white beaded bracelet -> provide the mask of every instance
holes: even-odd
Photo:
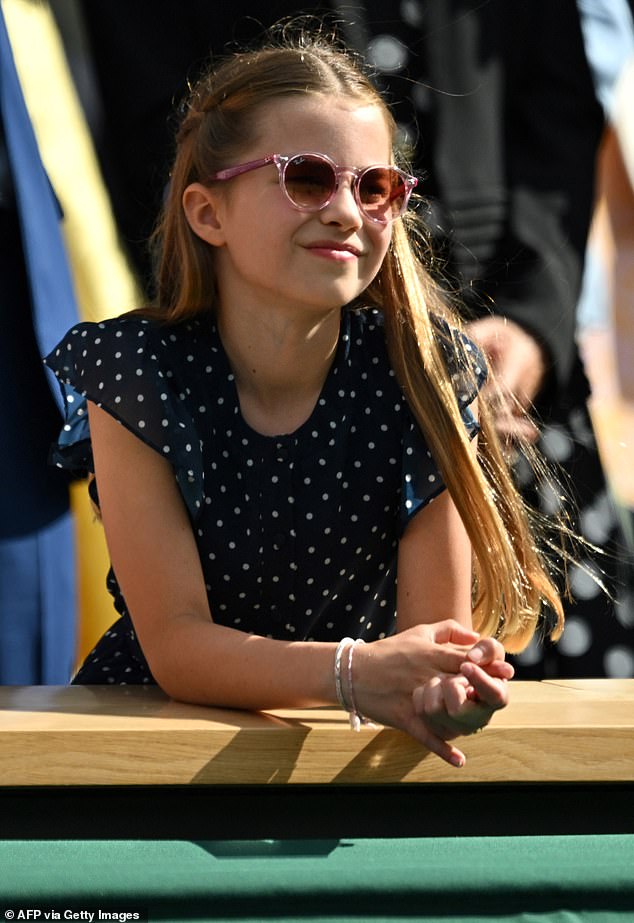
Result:
[[[356,645],[366,643],[363,639],[353,639],[345,636],[338,644],[335,655],[334,668],[334,678],[337,700],[341,708],[349,714],[351,730],[360,731],[361,726],[375,727],[370,720],[366,718],[358,711],[354,695],[353,680],[353,653]],[[342,659],[346,649],[348,650],[347,671],[347,689],[344,693],[344,685],[342,674]]]
[[[354,639],[345,636],[339,643],[336,650],[334,665],[334,677],[336,694],[339,705],[345,711],[350,712],[350,707],[345,698],[343,688],[341,669],[341,662],[345,648],[349,645],[351,647],[355,644]]]
[[[354,695],[352,666],[354,649],[358,644],[365,644],[364,639],[355,639],[349,647],[348,656],[348,690],[350,701],[349,715],[350,719],[350,726],[352,730],[359,732],[362,726],[375,727],[373,723],[359,712],[356,703]]]

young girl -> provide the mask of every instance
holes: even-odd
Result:
[[[300,36],[230,58],[194,88],[180,130],[167,199],[157,235],[160,246],[157,307],[99,324],[77,325],[47,360],[65,389],[69,417],[58,447],[59,465],[93,472],[113,567],[107,580],[121,618],[90,653],[75,683],[157,683],[172,697],[196,703],[252,709],[342,704],[358,728],[362,716],[403,729],[455,766],[465,757],[449,740],[480,729],[505,702],[512,669],[503,656],[528,644],[544,600],[561,612],[483,406],[475,423],[475,396],[486,375],[481,358],[438,295],[409,241],[407,205],[416,180],[395,163],[393,119],[374,87],[347,53],[319,37]]]

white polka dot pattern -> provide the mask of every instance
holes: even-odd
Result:
[[[291,435],[263,436],[250,429],[241,416],[234,378],[216,328],[209,317],[166,328],[135,315],[74,328],[47,361],[74,399],[58,450],[62,465],[90,467],[86,416],[77,417],[86,397],[98,403],[172,463],[193,524],[212,614],[217,622],[274,638],[336,640],[347,634],[371,640],[394,630],[397,542],[409,518],[443,489],[443,481],[389,366],[381,313],[370,310],[344,310],[337,353],[319,399],[308,421]],[[98,647],[94,667],[113,676],[130,666],[125,657],[117,665],[112,661],[120,647],[111,634],[103,642],[111,652],[107,658]],[[465,424],[472,433],[476,428],[466,409],[484,375],[480,367],[470,385],[455,371],[457,396],[465,411]],[[109,585],[128,628],[116,634],[130,638],[131,623],[112,574]],[[438,338],[447,339],[450,330],[439,323]]]

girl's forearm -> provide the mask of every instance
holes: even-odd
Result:
[[[165,692],[178,700],[221,707],[230,707],[254,710],[281,707],[312,707],[336,703],[334,676],[335,643],[279,641],[245,633],[194,617],[183,616],[173,622],[171,629],[146,654],[155,679]]]

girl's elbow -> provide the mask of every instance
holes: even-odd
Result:
[[[200,619],[177,618],[157,636],[149,639],[141,646],[154,679],[163,692],[172,699],[193,704],[213,704],[204,690],[204,677],[201,677],[201,671],[197,666],[198,657],[195,652],[200,651],[201,640],[198,636]]]
[[[169,657],[148,660],[152,674],[157,684],[164,693],[173,700],[190,704],[207,705],[214,705],[199,687],[193,670],[188,666],[173,662]]]

